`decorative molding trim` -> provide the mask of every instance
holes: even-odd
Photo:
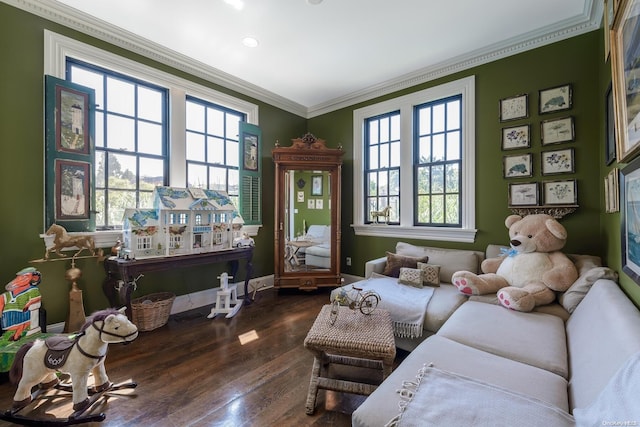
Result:
[[[50,0],[0,0],[8,4],[51,21],[81,32],[205,80],[251,97],[305,118],[311,118],[439,78],[454,73],[462,71],[549,44],[599,29],[603,13],[603,1],[589,0],[581,16],[502,43],[425,68],[398,77],[314,106],[307,107],[290,100],[188,57],[64,5]]]
[[[560,219],[567,215],[576,211],[579,206],[576,205],[572,206],[549,206],[527,207],[512,207],[508,208],[516,215],[524,216],[534,214],[548,214],[556,219]]]
[[[374,225],[358,225],[352,224],[351,226],[354,230],[356,235],[361,236],[366,236],[396,238],[441,241],[469,243],[474,243],[477,229],[462,229],[427,227],[403,227],[399,226],[382,224]]]

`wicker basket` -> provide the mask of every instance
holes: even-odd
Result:
[[[132,315],[132,322],[137,326],[139,331],[150,331],[160,327],[167,323],[171,310],[173,302],[176,298],[175,294],[168,292],[160,292],[137,298],[131,301]]]

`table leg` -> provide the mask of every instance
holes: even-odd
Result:
[[[107,268],[105,264],[106,277],[102,284],[103,292],[107,298],[111,307],[117,307],[119,302],[117,297],[116,288],[117,280],[111,272]]]
[[[319,376],[322,364],[322,363],[318,356],[314,356],[314,360],[309,387],[306,403],[305,407],[307,415],[312,415],[315,411],[316,400],[318,391]]]

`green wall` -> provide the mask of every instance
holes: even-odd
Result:
[[[573,84],[573,108],[565,114],[575,116],[576,141],[562,146],[575,147],[579,210],[562,220],[569,233],[566,252],[598,254],[613,268],[620,271],[620,247],[619,214],[604,214],[602,179],[614,165],[604,166],[604,95],[610,80],[609,62],[604,62],[602,30],[593,32],[480,66],[395,93],[307,120],[267,104],[195,77],[4,4],[0,2],[0,51],[5,65],[0,70],[0,118],[0,142],[2,149],[0,160],[0,185],[5,198],[0,216],[0,223],[5,227],[0,276],[8,283],[17,271],[44,255],[44,245],[39,236],[43,231],[44,188],[43,159],[43,30],[48,29],[259,105],[264,149],[262,153],[263,177],[263,227],[256,239],[254,262],[254,277],[273,274],[273,184],[274,168],[270,153],[276,140],[286,147],[290,139],[302,136],[307,130],[326,141],[333,149],[341,143],[345,150],[342,186],[342,255],[353,259],[351,268],[342,262],[344,273],[363,275],[365,262],[395,248],[396,239],[355,236],[350,225],[353,221],[353,136],[352,119],[353,109],[470,75],[476,75],[476,226],[478,230],[476,241],[471,244],[408,240],[416,244],[483,250],[488,243],[506,243],[508,236],[502,220],[511,213],[507,208],[507,180],[502,178],[501,128],[505,126],[498,118],[499,99],[523,93],[529,93],[529,119],[507,124],[531,123],[534,160],[534,180],[541,180],[539,165],[540,146],[539,123],[544,119],[564,116],[560,114],[537,116],[537,90],[567,83]],[[216,283],[217,270],[201,268],[177,270],[145,277],[133,297],[152,292],[170,290],[179,295],[210,288]],[[69,285],[64,279],[64,272],[70,266],[67,261],[34,264],[44,274],[41,288],[49,323],[62,322],[66,317]],[[107,303],[101,288],[104,275],[101,265],[90,259],[77,262],[84,274],[80,281],[87,313],[105,307]],[[636,302],[640,303],[640,287],[621,273],[621,284]]]

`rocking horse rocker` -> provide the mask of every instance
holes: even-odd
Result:
[[[106,417],[105,413],[93,414],[88,413],[105,393],[138,386],[135,382],[126,382],[115,385],[109,381],[104,365],[108,345],[112,343],[121,343],[128,344],[138,336],[137,327],[124,315],[122,310],[106,309],[95,313],[89,317],[79,332],[72,337],[62,336],[54,336],[44,340],[40,339],[24,344],[17,352],[9,374],[10,382],[18,384],[11,409],[0,414],[0,418],[17,424],[30,425],[58,426],[103,421]],[[55,418],[39,419],[17,414],[52,388],[72,394],[73,404],[73,413],[66,418]],[[71,384],[60,382],[57,373],[70,374]],[[90,371],[94,378],[94,387],[89,389],[87,385]]]

